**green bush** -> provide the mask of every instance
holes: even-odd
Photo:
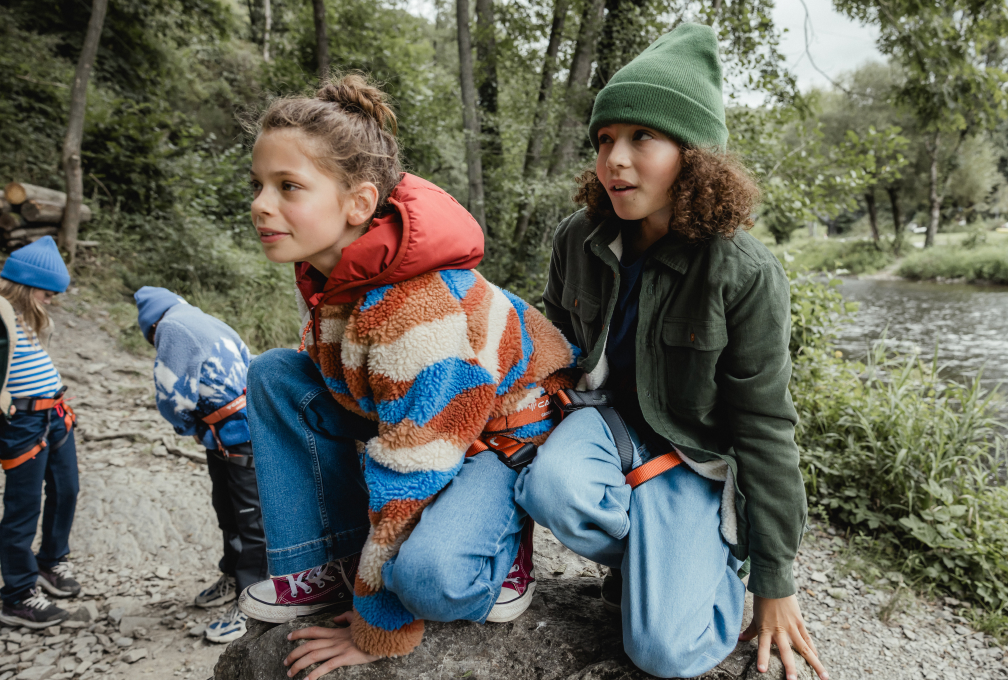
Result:
[[[1008,247],[993,245],[982,245],[974,248],[952,247],[934,247],[908,255],[901,263],[897,271],[899,275],[912,280],[923,280],[941,278],[955,279],[962,278],[969,282],[980,281],[1002,284],[1008,284]]]
[[[778,258],[794,269],[804,268],[813,271],[822,271],[833,272],[846,269],[846,273],[857,274],[873,273],[890,265],[895,259],[888,242],[883,241],[878,244],[870,240],[844,241],[833,239],[803,243],[800,248],[783,248],[778,246],[773,249]]]
[[[990,613],[1008,606],[1008,489],[1003,485],[1007,452],[991,406],[997,395],[985,391],[977,380],[963,386],[942,377],[935,361],[925,362],[915,356],[891,356],[880,342],[864,363],[843,361],[830,347],[828,329],[842,319],[847,309],[837,291],[817,281],[792,275],[793,325],[814,342],[792,343],[795,359],[791,390],[800,419],[796,434],[801,453],[801,464],[810,500],[884,550],[903,573],[916,582],[936,586],[983,605]]]

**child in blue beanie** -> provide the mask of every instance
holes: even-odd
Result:
[[[188,304],[184,299],[166,289],[146,286],[135,292],[140,327],[144,337],[157,349],[154,374],[158,410],[179,435],[194,436],[207,450],[207,461],[212,484],[212,502],[223,534],[224,554],[219,564],[222,574],[216,583],[200,593],[195,599],[196,607],[211,608],[235,601],[237,593],[252,584],[268,578],[265,537],[245,406],[246,377],[251,354],[237,333],[221,321]],[[246,617],[235,605],[206,628],[206,638],[212,642],[225,643],[242,636],[246,629]]]
[[[53,238],[47,236],[12,253],[0,272],[0,312],[3,324],[0,340],[0,359],[6,359],[0,395],[0,462],[5,473],[4,512],[0,527],[0,567],[3,575],[1,623],[40,630],[68,619],[69,613],[51,602],[45,593],[58,597],[74,597],[81,587],[73,577],[68,541],[74,517],[79,487],[73,413],[64,402],[65,387],[46,349],[53,327],[45,308],[56,294],[65,291],[71,279]],[[42,523],[42,542],[38,556],[32,550],[42,502],[43,483],[45,495]]]

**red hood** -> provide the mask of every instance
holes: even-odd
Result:
[[[432,183],[410,174],[404,174],[388,200],[395,210],[386,216],[374,219],[365,233],[343,250],[341,259],[328,279],[306,262],[296,263],[297,284],[308,306],[313,309],[321,302],[336,304],[352,302],[374,288],[400,282],[431,271],[475,268],[482,259],[484,251],[484,236],[478,223],[453,197]]]

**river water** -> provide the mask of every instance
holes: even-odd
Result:
[[[989,389],[1002,382],[1001,394],[1008,392],[1008,288],[984,286],[853,279],[844,281],[840,289],[845,298],[861,303],[853,323],[842,326],[837,345],[850,358],[863,359],[871,344],[885,333],[887,346],[902,352],[916,351],[930,359],[938,342],[939,364],[947,366],[945,375],[959,380],[972,379],[983,368],[982,384]]]

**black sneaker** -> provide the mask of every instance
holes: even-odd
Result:
[[[70,613],[56,606],[38,588],[34,588],[29,591],[29,596],[10,604],[4,601],[0,615],[0,622],[10,626],[23,626],[33,629],[41,629],[60,623],[69,618]]]
[[[604,578],[601,589],[601,597],[603,604],[607,610],[616,613],[621,612],[622,582],[621,570],[614,568],[609,568],[609,571]]]
[[[74,597],[80,593],[81,585],[73,578],[72,565],[66,557],[50,570],[39,566],[39,575],[36,583],[41,586],[51,595],[58,598]]]
[[[199,593],[196,597],[194,602],[197,607],[208,609],[217,607],[237,599],[236,584],[236,580],[234,576],[222,574],[218,581],[208,588]]]

